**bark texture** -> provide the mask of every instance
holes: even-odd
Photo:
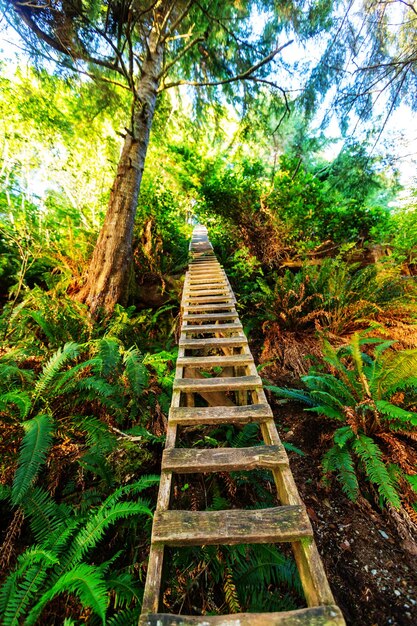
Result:
[[[127,286],[132,254],[133,229],[139,193],[155,108],[162,63],[163,48],[158,42],[156,33],[151,32],[147,57],[144,61],[135,97],[132,106],[130,125],[125,140],[111,192],[107,213],[90,262],[85,283],[76,295],[76,299],[87,304],[93,316],[103,309],[107,313],[112,312],[116,303],[122,301]]]

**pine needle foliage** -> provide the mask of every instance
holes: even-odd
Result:
[[[347,496],[354,501],[360,493],[361,475],[376,486],[382,503],[387,503],[399,509],[402,501],[407,499],[400,478],[412,475],[417,472],[417,452],[414,445],[417,435],[417,379],[415,375],[417,364],[417,350],[395,351],[392,346],[394,342],[371,337],[366,333],[354,333],[350,343],[336,350],[326,341],[323,348],[323,366],[319,369],[313,369],[301,379],[307,387],[306,391],[269,386],[270,390],[281,397],[303,402],[308,405],[308,410],[340,424],[333,436],[334,446],[323,456],[323,469],[326,475],[335,474]],[[397,469],[395,473],[388,470],[392,463]]]

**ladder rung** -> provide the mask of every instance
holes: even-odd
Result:
[[[202,545],[211,545],[220,544],[225,545],[288,542],[297,541],[307,537],[312,537],[312,531],[309,519],[303,506],[296,505],[264,509],[248,510],[237,509],[217,511],[184,511],[178,510],[156,511],[153,522],[152,543],[161,543],[171,546]]]
[[[238,448],[220,448],[208,449],[186,448],[169,448],[164,451],[162,461],[162,469],[179,473],[196,473],[253,470],[259,468],[272,469],[284,465],[288,465],[288,459],[283,446],[271,445],[261,445],[256,447]]]
[[[224,320],[237,319],[239,314],[235,313],[217,313],[195,314],[187,314],[183,316],[183,321],[203,321],[208,320],[206,321],[217,320]]]
[[[209,295],[203,296],[185,295],[185,302],[191,302],[194,304],[205,303],[228,302],[233,302],[233,300],[230,294],[220,295],[216,295],[211,296]]]
[[[185,304],[183,308],[186,311],[206,311],[219,310],[217,311],[224,310],[235,310],[235,302],[230,302],[223,304],[206,304],[202,303],[198,304]]]
[[[227,391],[239,390],[239,391],[256,389],[262,386],[262,379],[258,376],[239,376],[237,377],[195,378],[175,379],[173,386],[174,390],[178,390],[189,393],[194,392]]]
[[[165,614],[150,614],[141,618],[140,626],[345,626],[345,621],[339,608],[334,605],[326,605],[276,613],[240,613],[216,616],[192,616]]]
[[[253,404],[255,405],[231,406],[207,407],[173,407],[170,409],[169,416],[170,421],[176,423],[183,425],[202,425],[224,423],[228,423],[245,424],[253,422],[261,423],[272,419],[273,415],[270,407],[266,404]]]
[[[182,326],[181,331],[188,334],[192,333],[194,334],[210,332],[220,332],[238,330],[242,330],[242,324],[239,322],[235,322],[237,323],[221,324],[194,325],[188,326],[189,325]]]
[[[195,292],[211,290],[219,290],[229,288],[229,284],[224,279],[220,280],[215,280],[214,282],[210,282],[207,280],[199,280],[196,284],[191,278],[186,287],[187,290]]]
[[[181,348],[188,349],[198,349],[206,347],[214,348],[231,347],[242,347],[247,345],[247,338],[243,336],[241,337],[215,338],[199,339],[180,339],[179,344]]]
[[[225,278],[214,278],[210,279],[202,278],[196,278],[190,277],[188,280],[188,286],[197,288],[200,286],[219,285],[223,286],[223,284],[228,284]]]
[[[245,366],[253,363],[253,357],[249,354],[242,354],[244,355],[213,356],[191,357],[178,357],[176,363],[177,366],[184,366],[195,367],[203,370],[215,367]]]

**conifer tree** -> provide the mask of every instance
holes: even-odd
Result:
[[[304,13],[291,3],[280,14],[273,0],[261,3],[251,0],[228,2],[216,0],[106,0],[102,2],[73,0],[41,0],[35,3],[27,0],[2,0],[9,6],[8,15],[14,26],[38,58],[54,53],[66,66],[100,80],[118,84],[130,90],[132,98],[130,114],[126,125],[124,143],[111,192],[107,213],[92,256],[84,284],[77,295],[78,299],[88,304],[93,315],[104,309],[109,313],[125,293],[132,252],[133,227],[141,181],[157,98],[161,91],[181,85],[204,88],[211,97],[220,86],[230,94],[234,85],[245,82],[245,95],[252,93],[261,85],[274,85],[269,76],[269,64],[291,40],[283,32],[291,22],[291,15],[300,26]],[[271,18],[258,36],[253,31],[253,14],[260,9]]]

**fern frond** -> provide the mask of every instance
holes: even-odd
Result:
[[[47,415],[39,415],[34,418],[22,424],[26,432],[22,441],[17,468],[13,483],[11,500],[15,506],[20,503],[31,485],[34,481],[40,468],[44,461],[48,450],[52,442],[53,422],[51,417]]]
[[[62,575],[58,581],[46,592],[42,596],[26,617],[25,624],[30,626],[36,623],[44,607],[56,596],[63,592],[70,593],[75,593],[79,598],[81,603],[84,608],[91,608],[94,613],[99,616],[104,624],[106,611],[108,602],[107,591],[104,580],[98,568],[88,564],[82,563],[73,568],[68,572]]]
[[[314,407],[310,407],[304,410],[311,412],[314,412],[320,415],[323,415],[331,419],[334,419],[340,421],[344,421],[344,415],[342,410],[333,408],[333,407],[326,405],[319,405]]]
[[[357,400],[348,387],[340,380],[330,374],[322,373],[318,374],[304,376],[300,379],[305,383],[309,390],[317,390],[321,389],[335,395],[346,405],[356,405]]]
[[[376,400],[375,404],[378,410],[383,415],[396,420],[399,420],[407,425],[417,426],[417,413],[413,412],[407,411],[398,406],[386,401],[382,400]]]
[[[29,519],[31,529],[36,539],[40,544],[44,544],[57,530],[65,521],[69,515],[69,509],[64,505],[59,505],[53,500],[48,492],[39,487],[29,489],[26,493],[21,505],[25,513],[25,517]]]
[[[76,424],[78,428],[86,434],[86,442],[88,446],[92,448],[94,447],[104,454],[111,452],[117,446],[117,440],[115,435],[109,431],[109,428],[107,424],[94,416],[72,416],[72,423]]]
[[[120,341],[116,338],[107,336],[97,341],[96,344],[98,349],[99,367],[98,373],[102,376],[107,377],[115,373],[118,369],[121,362]]]
[[[85,526],[80,529],[74,539],[73,546],[63,557],[61,564],[63,568],[80,563],[88,551],[96,546],[103,536],[106,530],[113,524],[121,520],[133,515],[137,516],[145,514],[151,517],[153,512],[143,502],[118,502],[109,507],[105,502],[96,513],[90,516]]]
[[[363,434],[359,434],[352,444],[355,451],[363,463],[367,475],[370,481],[376,485],[381,496],[385,501],[397,508],[401,505],[400,499],[393,483],[392,477],[389,474],[386,466],[382,460],[382,453],[378,445],[369,437]]]
[[[393,352],[385,353],[381,361],[381,371],[378,380],[378,385],[382,396],[385,391],[400,382],[414,377],[413,373],[417,370],[417,349],[413,349],[411,350],[403,350],[399,352]]]
[[[335,431],[333,438],[335,443],[341,448],[345,446],[347,442],[355,437],[355,433],[352,430],[350,426],[346,426],[340,428]]]
[[[384,390],[383,394],[385,397],[389,397],[395,393],[395,392],[404,390],[409,389],[417,390],[417,376],[410,376],[410,377],[399,380],[394,383]]]
[[[238,613],[241,609],[237,592],[235,582],[234,584],[232,571],[226,566],[224,573],[223,588],[225,595],[225,599],[230,613]]]
[[[7,406],[11,404],[16,406],[19,412],[21,419],[25,419],[29,413],[32,405],[31,400],[29,396],[26,392],[20,391],[10,391],[0,396],[0,411],[5,411]]]
[[[19,556],[16,570],[9,575],[0,591],[0,613],[2,626],[16,626],[21,622],[21,618],[29,604],[44,582],[48,574],[48,569],[55,565],[58,561],[55,555],[51,552],[34,546],[25,551],[22,555]]]
[[[130,608],[119,612],[114,616],[110,618],[106,621],[107,626],[124,626],[132,624],[137,624],[138,622],[141,611],[141,606]]]
[[[70,359],[74,358],[78,355],[79,345],[73,342],[66,343],[62,349],[58,349],[52,357],[48,361],[44,367],[35,387],[35,395],[34,402],[40,397],[51,384],[58,374],[60,370]]]
[[[125,366],[125,372],[131,389],[134,396],[139,397],[148,384],[149,376],[148,370],[144,364],[139,352],[136,348],[132,348],[123,354],[123,362]]]
[[[355,501],[359,493],[359,486],[355,471],[353,460],[349,451],[338,446],[334,446],[329,449],[322,459],[322,465],[324,473],[331,473],[335,472],[344,492],[350,500]]]
[[[133,599],[137,600],[141,594],[136,582],[133,578],[130,573],[126,572],[115,574],[106,577],[106,584],[108,589],[113,591],[115,594],[114,608],[117,608],[125,606],[131,603]]]
[[[270,385],[266,385],[265,388],[272,392],[276,395],[280,397],[286,398],[301,402],[308,405],[313,406],[314,402],[311,397],[309,393],[300,390],[294,389],[283,388]]]

